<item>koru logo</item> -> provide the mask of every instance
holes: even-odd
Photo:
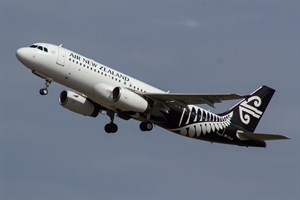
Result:
[[[258,96],[252,96],[240,104],[239,108],[239,112],[241,121],[245,124],[249,124],[251,120],[251,119],[250,115],[255,118],[259,119],[263,113],[263,112],[257,109],[258,108],[261,106],[262,101],[260,97]],[[252,101],[254,106],[248,104]]]

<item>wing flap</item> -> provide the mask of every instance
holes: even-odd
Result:
[[[243,132],[239,132],[241,133],[237,133],[237,137],[242,140],[259,140],[263,141],[272,140],[278,140],[289,139],[289,138],[283,135],[269,134],[259,133]]]

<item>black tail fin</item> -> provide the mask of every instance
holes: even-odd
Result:
[[[236,125],[240,129],[249,132],[254,132],[254,131],[258,124],[271,99],[275,91],[275,90],[266,86],[262,86],[259,88],[246,98],[241,101],[230,109],[224,113],[220,114],[221,116],[233,112],[232,119],[232,123]]]

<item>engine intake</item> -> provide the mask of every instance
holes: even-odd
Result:
[[[118,109],[124,111],[131,111],[140,113],[144,113],[148,108],[149,106],[148,102],[144,98],[137,94],[127,89],[119,87],[115,87],[112,92],[112,101],[115,103],[112,105]]]
[[[97,117],[100,111],[100,106],[92,101],[81,95],[77,93],[70,91],[63,91],[60,93],[59,100],[59,104],[71,111],[86,116]]]

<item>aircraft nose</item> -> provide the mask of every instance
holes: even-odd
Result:
[[[27,56],[26,57],[27,53],[25,48],[19,48],[16,52],[16,56],[20,62],[24,61],[25,60]]]

